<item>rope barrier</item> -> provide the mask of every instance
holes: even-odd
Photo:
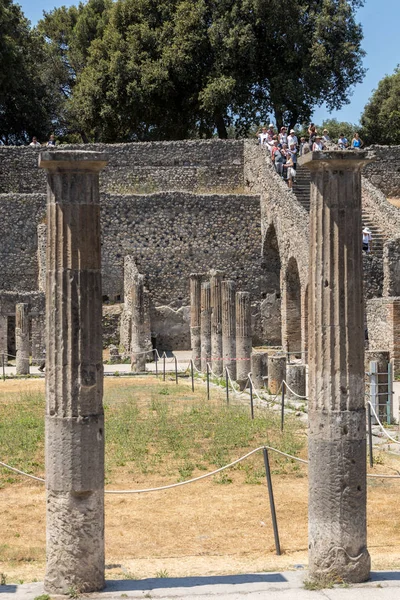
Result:
[[[35,476],[22,471],[15,468],[5,463],[0,461],[0,465],[12,471],[30,478],[41,482],[45,482],[45,479],[41,478]]]
[[[368,399],[368,404],[369,404],[376,419],[377,420],[380,427],[385,435],[392,441],[397,444],[400,444],[400,441],[397,440],[390,435],[386,430],[380,420],[371,402]]]
[[[300,399],[307,400],[308,400],[308,397],[306,396],[301,396],[292,390],[290,386],[289,386],[285,380],[283,380],[282,383],[284,383],[287,389],[295,396]]]

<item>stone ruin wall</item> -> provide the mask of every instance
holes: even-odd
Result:
[[[85,149],[106,151],[110,160],[101,177],[101,195],[103,242],[103,293],[113,302],[123,301],[123,262],[125,254],[133,255],[140,271],[147,275],[147,285],[152,297],[152,320],[166,348],[189,348],[188,276],[191,271],[207,271],[211,268],[218,268],[237,281],[238,289],[250,290],[253,302],[253,323],[258,339],[262,340],[274,319],[274,304],[284,300],[285,280],[281,279],[282,299],[269,294],[264,274],[268,267],[268,259],[262,255],[262,245],[269,227],[274,226],[278,240],[282,275],[291,257],[297,262],[303,294],[308,274],[308,214],[274,173],[254,141],[203,141],[165,142],[107,145],[90,143]],[[39,270],[37,257],[38,245],[37,227],[45,220],[46,184],[44,172],[37,167],[38,151],[27,147],[1,147],[0,152],[0,204],[3,218],[0,223],[0,257],[3,267],[0,272],[0,290],[32,291],[38,289]],[[364,170],[363,199],[381,227],[391,236],[398,223],[397,210],[386,202],[385,195],[400,196],[400,173],[392,162],[400,163],[400,148],[373,147],[379,159]],[[367,264],[367,293],[369,297],[382,295],[382,288],[375,273],[381,267]],[[77,145],[62,148],[82,149]]]

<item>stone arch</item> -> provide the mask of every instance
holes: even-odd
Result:
[[[286,265],[284,284],[284,297],[283,334],[283,344],[285,351],[292,353],[296,353],[296,357],[301,357],[302,347],[302,324],[301,287],[299,271],[297,262],[295,258],[291,257]]]
[[[262,325],[264,340],[267,345],[282,345],[281,318],[281,289],[280,285],[281,273],[281,260],[277,235],[274,224],[270,224],[265,235],[263,246],[261,268],[262,266],[262,283],[261,287],[262,299],[261,307]]]

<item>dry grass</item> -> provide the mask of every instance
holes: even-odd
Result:
[[[229,471],[230,484],[220,485],[211,479],[163,492],[126,496],[106,496],[106,548],[107,578],[153,577],[164,570],[173,576],[217,574],[293,568],[297,564],[307,563],[307,487],[306,466],[296,471],[279,463],[275,463],[275,470],[281,472],[273,477],[274,489],[283,555],[278,558],[275,554],[267,491],[263,477],[250,477],[244,468]],[[0,526],[2,532],[0,550],[0,571],[6,574],[8,581],[43,580],[45,553],[45,497],[42,485],[18,479],[13,483],[6,483],[0,491]],[[399,481],[369,480],[368,497],[369,548],[374,568],[400,568],[400,528]],[[180,459],[169,453],[167,465],[143,470],[131,464],[109,467],[110,488],[137,488],[150,487],[178,480]],[[8,402],[13,402],[20,391],[43,392],[43,381],[6,381]],[[132,385],[132,380],[105,380],[106,396],[110,405],[115,394],[120,398]],[[384,463],[373,468],[377,472],[391,472],[399,467],[399,458],[385,454]],[[262,454],[254,458],[253,469],[263,471]],[[182,381],[178,387],[167,383],[168,388],[182,387],[181,393],[191,396]],[[5,398],[1,394],[6,388],[0,387],[0,410],[3,414]],[[244,447],[229,449],[232,456],[240,456]],[[192,472],[193,476],[205,472],[195,467]],[[249,449],[260,442],[258,438],[250,442]],[[274,443],[280,442],[278,433]],[[139,380],[135,383],[141,388]]]

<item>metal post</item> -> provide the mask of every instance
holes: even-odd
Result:
[[[3,381],[5,381],[5,367],[4,352],[2,355],[2,367],[3,377]]]
[[[229,372],[227,366],[225,369],[226,391],[226,399],[228,405],[229,403]]]
[[[275,507],[273,492],[271,475],[268,456],[268,452],[265,446],[263,449],[264,460],[266,475],[269,497],[272,521],[274,533],[276,552],[277,556],[281,555],[278,528]]]
[[[154,351],[155,367],[156,377],[158,377],[158,354],[156,348]]]
[[[369,460],[370,466],[372,469],[373,465],[373,451],[372,430],[372,425],[371,410],[371,406],[369,402],[368,403],[368,409],[367,413],[368,421],[368,429],[369,449]]]
[[[388,384],[387,388],[388,394],[386,410],[387,412],[387,424],[390,425],[391,423],[391,416],[393,408],[393,366],[391,362],[389,360],[388,367]]]
[[[249,376],[249,381],[250,399],[251,415],[251,419],[254,420],[254,414],[253,395],[253,386],[251,378]]]
[[[370,401],[376,413],[379,417],[379,407],[378,384],[378,361],[370,361]],[[371,417],[375,421],[375,417]]]
[[[209,379],[209,364],[207,361],[206,368],[206,374],[207,392],[207,398],[209,401],[210,397]]]
[[[163,381],[165,381],[166,375],[166,356],[164,351],[163,356]]]
[[[177,358],[178,357],[174,356],[175,368],[175,376],[176,384],[178,384],[178,371],[177,362]]]
[[[191,376],[191,380],[192,392],[194,392],[194,364],[192,359],[190,360]]]
[[[282,384],[282,391],[281,410],[281,431],[283,431],[284,427],[284,408],[285,390],[285,381],[283,381]]]

